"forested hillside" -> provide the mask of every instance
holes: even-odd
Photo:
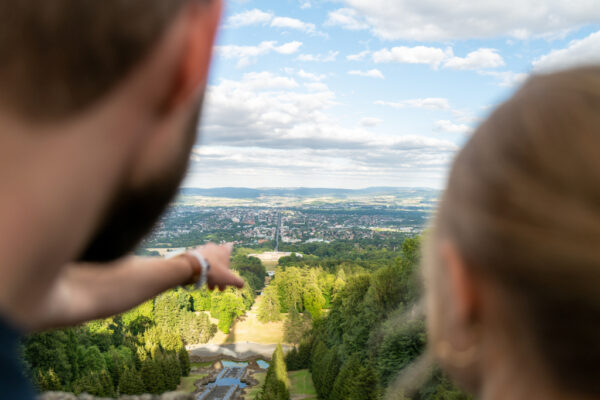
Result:
[[[424,318],[415,306],[421,295],[418,273],[420,242],[418,238],[409,238],[395,243],[368,242],[352,244],[345,242],[299,244],[291,248],[295,253],[280,259],[273,280],[264,288],[266,272],[260,260],[246,255],[251,249],[237,249],[231,264],[248,283],[242,290],[227,289],[223,292],[172,290],[124,314],[106,320],[93,322],[80,327],[29,336],[23,343],[23,355],[33,379],[41,390],[61,390],[107,396],[120,394],[159,393],[174,389],[189,370],[189,359],[184,345],[206,343],[219,330],[228,333],[235,319],[245,314],[253,304],[256,291],[264,291],[257,308],[260,322],[283,321],[284,341],[298,345],[284,358],[280,351],[273,360],[267,386],[261,392],[264,399],[285,399],[289,394],[285,370],[293,371],[309,369],[319,398],[325,400],[380,400],[395,377],[423,353],[427,343]],[[467,399],[465,395],[452,386],[439,370],[432,369],[427,381],[411,399]]]
[[[290,257],[281,260],[273,288],[268,288],[266,295],[272,299],[268,304],[278,305],[280,312],[307,312],[312,316],[313,328],[305,332],[298,347],[286,356],[288,370],[310,368],[315,386],[320,398],[326,400],[360,400],[379,399],[396,376],[422,354],[426,346],[425,318],[413,309],[421,294],[420,285],[416,275],[419,261],[420,239],[406,239],[397,252],[375,248],[347,247],[343,244],[323,249],[324,245],[312,250],[321,256]],[[428,381],[412,399],[464,399],[468,398],[450,384],[439,370],[432,369]],[[268,315],[277,317],[272,309]]]
[[[242,290],[228,289],[223,292],[172,290],[157,297],[124,314],[107,319],[93,322],[78,327],[35,334],[24,338],[22,345],[23,359],[33,381],[41,391],[54,390],[70,391],[78,394],[84,392],[99,396],[113,397],[120,394],[162,393],[176,388],[182,376],[186,376],[190,370],[189,357],[184,345],[206,343],[220,329],[226,333],[235,318],[250,309],[254,301],[254,288],[259,289],[264,285],[265,270],[259,260],[241,256],[235,259],[233,266],[249,283]],[[210,317],[219,320],[217,325],[211,323]]]

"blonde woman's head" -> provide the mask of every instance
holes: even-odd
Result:
[[[431,347],[446,370],[463,385],[480,394],[504,388],[531,398],[544,398],[542,392],[594,397],[600,395],[600,68],[592,67],[533,77],[507,102],[498,108],[479,128],[456,158],[427,247],[425,264],[429,311],[428,320]]]

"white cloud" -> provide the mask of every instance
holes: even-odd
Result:
[[[459,57],[453,56],[444,62],[444,67],[447,68],[462,70],[476,70],[501,67],[505,65],[504,59],[499,55],[497,49],[483,48],[478,49],[478,50],[471,52],[465,57]]]
[[[329,12],[328,19],[324,25],[331,26],[339,26],[345,29],[352,30],[361,30],[368,29],[369,25],[361,19],[362,18],[356,10],[349,8],[343,8]]]
[[[289,55],[297,52],[302,45],[302,42],[295,41],[286,43],[278,46],[276,41],[265,41],[256,46],[249,46],[227,45],[215,47],[215,51],[222,57],[226,59],[238,59],[237,67],[241,68],[245,67],[255,62],[257,57],[263,55],[273,52],[285,55]]]
[[[450,141],[412,135],[386,135],[372,132],[366,129],[382,123],[378,118],[362,118],[359,126],[351,128],[344,127],[326,112],[335,104],[335,95],[322,83],[312,82],[322,90],[312,92],[299,89],[286,77],[279,77],[267,72],[247,74],[239,81],[223,80],[207,89],[205,118],[203,122],[204,146],[196,152],[192,170],[202,171],[203,176],[208,176],[218,171],[220,177],[231,175],[239,179],[240,174],[255,173],[264,178],[273,175],[289,174],[288,180],[294,176],[334,176],[340,179],[359,177],[382,180],[406,174],[431,175],[440,181],[457,147]]]
[[[302,42],[294,41],[295,42],[290,42],[275,48],[275,51],[281,54],[283,54],[288,55],[296,53],[302,45]]]
[[[402,46],[389,49],[383,49],[375,52],[372,57],[374,62],[379,63],[391,62],[415,64],[425,64],[429,65],[433,68],[438,68],[442,62],[452,56],[452,50],[450,49],[443,50],[439,48],[421,46],[411,47]]]
[[[537,72],[547,72],[559,70],[577,66],[588,65],[596,65],[600,64],[600,30],[582,39],[572,41],[566,48],[554,50],[547,54],[533,61],[533,69]]]
[[[465,124],[456,124],[448,120],[440,120],[435,123],[435,129],[450,133],[457,133],[466,134],[471,132],[472,128]]]
[[[339,56],[339,51],[329,51],[327,55],[319,54],[315,55],[313,54],[302,54],[297,57],[298,61],[313,62],[332,62],[336,61],[338,54]]]
[[[481,48],[469,53],[464,57],[455,56],[452,48],[441,49],[436,47],[419,46],[411,47],[402,46],[389,49],[385,48],[373,53],[372,57],[374,62],[379,63],[387,63],[391,62],[413,64],[425,64],[435,69],[441,66],[445,68],[461,70],[479,70],[493,68],[497,68],[505,65],[504,60],[496,49],[486,48]]]
[[[533,36],[554,35],[579,26],[597,23],[600,19],[600,8],[597,1],[591,0],[480,0],[476,1],[468,0],[342,0],[348,6],[334,13],[349,17],[347,23],[342,19],[338,25],[350,29],[364,29],[367,25],[375,35],[383,39],[392,40],[444,41],[458,39],[485,38],[507,36],[522,39]]]
[[[350,55],[349,54],[346,58],[350,61],[361,61],[367,56],[371,53],[370,52],[369,50],[366,50],[359,53]]]
[[[369,130],[382,122],[376,118],[363,118],[356,127],[346,127],[329,114],[330,108],[336,105],[336,96],[322,82],[309,82],[297,88],[289,76],[278,76],[268,72],[246,74],[241,80],[222,80],[216,85],[209,86],[206,98],[206,110],[202,128],[203,147],[195,149],[187,185],[201,186],[286,186],[290,185],[348,187],[382,185],[440,186],[458,146],[450,141],[396,132],[390,135]]]
[[[514,87],[522,84],[528,78],[529,74],[525,73],[517,73],[510,71],[479,71],[480,74],[493,77],[498,80],[498,85],[502,87]]]
[[[306,0],[301,0],[300,8],[303,9],[308,9],[312,7],[312,5],[310,1]]]
[[[385,77],[381,71],[376,69],[371,69],[373,70],[364,71],[358,70],[354,70],[347,72],[351,75],[366,77],[381,79],[385,79]]]
[[[277,28],[282,28],[298,30],[308,33],[324,35],[323,33],[316,31],[316,24],[305,22],[299,19],[295,18],[277,16],[270,12],[266,12],[259,9],[251,9],[233,15],[228,18],[225,27],[230,28],[237,28],[249,26],[263,25],[264,26],[268,24],[272,27]]]
[[[306,88],[312,92],[322,92],[329,91],[329,87],[325,84],[321,82],[312,82],[308,83],[303,84]]]
[[[315,81],[321,81],[325,79],[326,79],[326,75],[322,74],[318,75],[313,73],[307,72],[305,70],[301,70],[298,72],[298,76],[304,79]]]
[[[192,157],[193,163],[185,186],[200,187],[240,186],[257,187],[273,186],[278,187],[293,186],[316,187],[347,187],[358,188],[376,185],[393,186],[426,186],[441,187],[446,169],[451,160],[456,147],[449,142],[423,140],[419,137],[406,137],[398,143],[403,147],[394,149],[326,150],[302,149],[276,149],[257,147],[244,148],[225,146],[206,146],[195,148]]]
[[[376,101],[375,104],[393,107],[394,108],[407,108],[405,107],[421,108],[431,110],[450,110],[451,108],[448,99],[442,98],[423,98],[419,99],[415,99],[405,100],[401,102]]]
[[[280,89],[290,89],[297,88],[299,85],[293,78],[277,76],[270,72],[265,71],[263,72],[253,72],[244,74],[242,81],[246,88],[250,90]]]
[[[271,27],[285,28],[294,29],[302,31],[309,33],[315,32],[316,26],[311,23],[307,23],[295,18],[283,17],[275,17],[271,22]]]
[[[272,13],[263,11],[258,9],[252,9],[254,10],[249,10],[233,15],[228,18],[225,26],[228,27],[236,28],[255,25],[266,24],[272,20],[274,16]]]
[[[365,117],[360,120],[359,124],[364,127],[375,127],[379,125],[384,121],[380,119],[372,117]]]

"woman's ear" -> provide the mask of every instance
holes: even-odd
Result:
[[[453,313],[453,317],[458,319],[457,322],[466,325],[477,322],[481,305],[480,287],[479,287],[476,275],[470,270],[462,256],[454,244],[450,241],[446,240],[441,244],[441,256],[448,280],[448,293],[449,299],[445,299],[450,303],[447,305],[453,308],[449,311]]]
[[[185,49],[181,57],[180,66],[176,83],[171,97],[170,108],[174,108],[191,100],[195,101],[200,94],[204,92],[208,78],[214,44],[221,17],[223,4],[221,0],[207,0],[202,2],[198,1],[190,2],[186,9],[187,27]]]

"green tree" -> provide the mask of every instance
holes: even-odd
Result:
[[[212,295],[210,291],[205,288],[200,289],[192,291],[191,293],[193,300],[193,311],[211,311],[211,303]]]
[[[93,372],[99,372],[106,369],[106,362],[99,348],[95,345],[93,345],[84,349],[82,359],[80,363],[82,371]]]
[[[272,284],[265,289],[258,307],[258,320],[264,323],[281,320],[279,296],[278,297],[277,288]]]
[[[373,299],[376,310],[381,313],[382,317],[395,309],[401,303],[402,297],[402,286],[401,277],[398,270],[390,265],[379,269],[372,274],[370,292],[369,294]]]
[[[189,354],[183,345],[178,349],[178,353],[177,353],[181,371],[181,375],[184,376],[188,376],[191,368]]]
[[[193,303],[192,296],[187,292],[181,289],[169,291],[157,297],[154,303],[154,318],[157,323],[165,327],[172,329],[178,326],[180,316],[183,311],[191,311],[193,308]]]
[[[320,319],[322,314],[322,310],[326,303],[326,300],[316,283],[310,283],[304,288],[303,295],[303,305],[305,310],[309,312],[313,319]]]
[[[49,369],[48,371],[44,372],[38,369],[34,376],[36,386],[42,391],[58,391],[62,390],[62,385],[58,376],[53,369]]]
[[[311,319],[309,316],[300,314],[295,308],[292,308],[288,314],[284,326],[284,340],[288,343],[299,343],[306,332],[310,331],[311,325]]]
[[[116,393],[115,391],[115,387],[112,379],[110,375],[107,370],[102,370],[99,374],[99,379],[103,389],[101,395],[107,397],[115,397]]]
[[[344,364],[340,370],[339,374],[337,376],[329,396],[329,400],[348,400],[352,394],[352,384],[355,378],[356,373],[361,366],[361,358],[357,355],[353,355]]]
[[[235,318],[241,315],[245,312],[245,306],[242,297],[231,291],[228,291],[221,293],[217,296],[213,297],[212,304],[211,315],[219,320],[217,327],[224,333],[229,333],[230,328]]]
[[[144,388],[147,393],[155,394],[159,394],[165,392],[164,376],[163,378],[161,367],[159,363],[151,358],[148,358],[142,362],[141,376],[144,384]]]
[[[260,291],[264,286],[265,278],[267,274],[265,268],[259,258],[242,255],[236,255],[231,262],[232,269],[238,271],[240,275],[250,286],[255,291]]]
[[[292,308],[296,308],[299,312],[303,311],[302,300],[303,289],[302,286],[302,270],[296,267],[290,267],[283,270],[280,267],[276,272],[275,278],[274,282],[277,288],[278,292],[280,307],[280,311],[283,313],[287,313]]]
[[[119,394],[124,395],[135,395],[144,393],[145,389],[144,383],[141,374],[134,368],[130,368],[126,367],[122,375],[118,386],[118,390]]]
[[[351,391],[350,396],[346,399],[351,400],[374,400],[379,398],[379,394],[378,383],[375,369],[370,361],[366,361],[357,371],[352,382],[350,383]]]
[[[290,396],[289,389],[289,383],[283,351],[281,345],[278,345],[274,353],[266,375],[265,381],[260,396],[260,400],[289,400]]]
[[[318,341],[313,351],[311,366],[315,388],[320,398],[324,399],[328,399],[338,374],[340,366],[340,362],[337,353],[337,348],[335,347],[329,350],[327,348],[323,342]]]
[[[205,313],[201,312],[197,314],[192,312],[186,312],[181,315],[180,328],[180,335],[185,344],[200,344],[207,343],[214,335],[217,329],[216,325],[211,323],[209,317]]]
[[[384,337],[379,349],[376,367],[379,378],[383,385],[387,385],[394,376],[418,357],[424,351],[426,343],[426,335],[424,321],[420,320],[414,320],[403,323],[396,331],[391,332]]]
[[[76,394],[85,393],[96,396],[105,396],[105,389],[101,380],[100,375],[97,371],[89,371],[78,379],[73,385],[73,392]]]

